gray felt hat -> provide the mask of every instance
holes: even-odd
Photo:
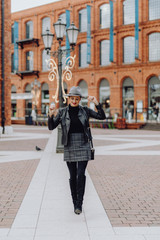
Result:
[[[68,96],[78,96],[82,97],[81,89],[78,85],[77,87],[73,86],[73,88],[72,86],[69,92]]]

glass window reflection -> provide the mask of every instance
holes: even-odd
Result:
[[[149,35],[149,61],[159,61],[160,59],[160,33],[153,33]]]
[[[99,101],[102,105],[103,108],[106,113],[109,113],[110,111],[110,88],[108,80],[104,79],[102,79],[100,83],[99,90]]]
[[[123,43],[123,62],[126,63],[131,63],[135,62],[135,38],[130,36],[131,37],[128,37],[124,38]]]
[[[106,66],[110,64],[109,57],[110,42],[109,40],[104,40],[100,42],[100,65],[102,66]]]
[[[110,26],[110,5],[108,4],[104,4],[100,6],[100,28],[102,29],[111,27]]]
[[[88,67],[87,60],[87,44],[85,43],[81,44],[79,46],[79,67]]]
[[[87,101],[88,93],[88,86],[86,82],[87,81],[82,80],[78,83],[80,84],[78,84],[82,91],[84,97],[87,97],[85,98],[81,98],[81,105],[86,106],[87,106],[88,100]]]
[[[124,25],[130,24],[134,24],[135,22],[135,1],[133,0],[125,0],[123,3],[123,21]]]
[[[45,17],[44,19],[43,17],[42,24],[42,34],[44,34],[48,28],[50,31],[50,18],[49,17]]]
[[[87,10],[85,9],[83,9],[79,11],[79,31],[82,32],[86,32],[87,30]]]
[[[33,38],[33,22],[32,21],[28,21],[26,24],[26,39],[29,39]]]
[[[42,52],[42,71],[48,71],[47,59],[48,61],[50,58],[50,56],[48,55],[46,50],[44,49]]]
[[[33,52],[32,51],[28,51],[27,53],[26,51],[26,70],[29,71],[33,71]]]
[[[160,19],[160,0],[149,0],[149,20],[151,20]]]

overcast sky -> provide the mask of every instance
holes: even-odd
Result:
[[[26,9],[31,8],[42,5],[58,1],[61,1],[59,0],[11,0],[11,12],[15,12]]]

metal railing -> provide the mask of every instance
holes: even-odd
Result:
[[[117,122],[117,119],[120,118],[125,118],[128,123],[138,122],[151,123],[160,123],[160,110],[151,107],[149,108],[145,108],[141,109],[135,108],[134,109],[132,112],[130,111],[129,110],[125,116],[123,116],[123,110],[120,108],[112,108],[108,111],[106,113],[106,120],[103,121],[106,122]],[[49,114],[40,108],[36,109],[36,113],[30,108],[23,108],[15,109],[16,108],[12,109],[12,120],[25,120],[26,117],[33,117],[31,118],[35,121],[47,121],[47,114]]]

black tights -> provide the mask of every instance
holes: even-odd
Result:
[[[69,168],[70,178],[72,180],[77,180],[75,179],[80,178],[84,176],[85,176],[85,172],[88,162],[89,161],[81,161],[77,162],[67,162],[68,170]]]

